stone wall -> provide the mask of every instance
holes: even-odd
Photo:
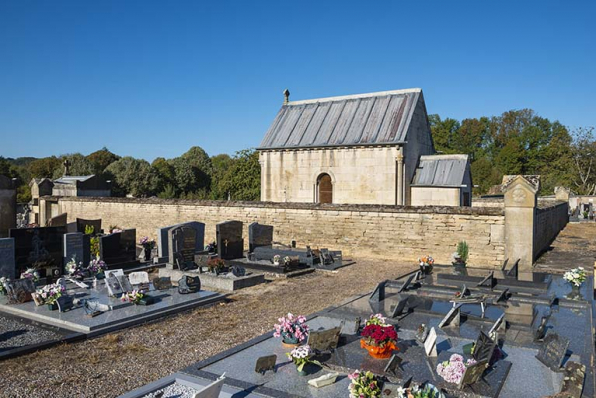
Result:
[[[405,207],[365,205],[348,205],[297,203],[202,201],[122,198],[59,198],[59,213],[68,212],[68,222],[74,221],[77,217],[90,219],[101,218],[105,228],[111,225],[128,228],[137,228],[137,237],[148,235],[156,239],[156,228],[188,221],[205,222],[205,241],[215,240],[215,224],[228,220],[239,220],[244,222],[245,248],[248,244],[247,225],[252,222],[274,225],[274,240],[287,244],[296,239],[298,246],[324,247],[343,250],[347,256],[382,258],[398,262],[415,262],[418,257],[425,254],[433,255],[438,263],[449,264],[458,241],[463,240],[468,242],[470,249],[469,265],[479,267],[500,266],[504,259],[505,247],[504,209],[451,207]]]
[[[551,201],[550,202],[540,201],[539,205],[536,209],[534,225],[534,259],[537,259],[543,252],[547,250],[550,244],[556,237],[561,230],[565,227],[569,220],[568,209],[568,203]]]

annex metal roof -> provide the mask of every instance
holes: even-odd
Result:
[[[408,129],[417,103],[422,94],[421,88],[401,90],[299,101],[291,101],[282,106],[258,149],[283,149],[335,146],[353,146],[379,144],[396,144],[405,142]]]
[[[74,184],[77,182],[84,182],[94,177],[96,175],[90,175],[86,176],[65,176],[61,177],[58,179],[54,180],[54,183],[65,184]]]
[[[468,162],[468,155],[463,155],[458,154],[454,155],[425,155],[420,157],[420,161],[416,171],[411,186],[429,186],[452,187],[460,187],[464,185]]]

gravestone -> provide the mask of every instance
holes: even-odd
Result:
[[[194,261],[196,246],[196,230],[193,228],[185,226],[180,226],[169,229],[168,231],[169,253],[168,264],[174,269],[179,269],[184,270],[196,268]]]
[[[116,277],[121,287],[123,292],[131,292],[134,290],[128,278],[129,277],[125,275],[121,275]]]
[[[159,277],[153,279],[153,285],[156,290],[166,290],[172,288],[171,278],[169,277]]]
[[[536,356],[536,358],[552,370],[556,372],[560,371],[561,366],[567,351],[570,341],[566,338],[555,333],[546,335],[543,345]]]
[[[441,328],[448,326],[458,326],[458,328],[460,324],[461,312],[461,304],[457,304],[452,308],[440,322],[438,326]]]
[[[6,284],[7,290],[7,294],[9,303],[24,303],[32,300],[32,293],[35,293],[36,289],[34,283],[31,279],[22,279],[12,280]]]
[[[168,231],[173,228],[183,226],[195,229],[196,233],[195,252],[196,253],[203,251],[204,247],[204,238],[205,224],[200,222],[193,221],[187,222],[164,227],[157,229],[157,233],[158,255],[163,260],[161,261],[166,261],[169,257],[170,244],[168,236]]]
[[[473,358],[478,362],[486,361],[490,362],[496,347],[496,342],[493,340],[483,332],[481,331],[475,343],[474,347]]]
[[[68,311],[73,308],[74,304],[74,297],[72,296],[63,295],[57,299],[57,302],[58,308],[60,312],[64,312]]]
[[[29,228],[11,229],[9,232],[10,237],[14,238],[15,248],[15,259],[17,275],[29,268],[35,268],[39,270],[41,278],[51,273],[51,269],[59,269],[61,273],[63,266],[63,236],[66,232],[66,227],[44,227],[42,228]]]
[[[74,257],[77,263],[82,262],[84,267],[88,266],[88,262],[84,262],[85,258],[84,253],[84,233],[74,232],[76,233],[67,233],[63,235],[63,261],[65,265],[68,262]]]
[[[66,227],[67,225],[67,213],[63,213],[59,215],[51,218],[47,221],[46,225],[49,226],[54,226],[54,227],[58,226],[62,226]]]
[[[106,277],[106,285],[108,290],[109,296],[115,297],[119,297],[123,292],[122,288],[117,277],[111,275]]]
[[[384,373],[389,373],[395,376],[396,376],[397,371],[401,366],[402,361],[403,363],[403,359],[398,356],[394,354],[391,357],[384,369]]]
[[[436,344],[437,336],[435,328],[433,327],[430,331],[428,336],[425,341],[424,344],[425,351],[427,356],[432,357],[436,357],[437,355],[437,351]]]
[[[255,372],[263,374],[265,374],[266,371],[271,370],[275,371],[275,366],[277,357],[274,353],[273,355],[263,356],[258,358],[255,365]]]
[[[273,243],[273,226],[260,224],[255,222],[248,225],[249,247],[249,252],[253,252],[255,248],[260,247],[271,247]]]
[[[488,361],[482,361],[467,367],[461,379],[460,383],[458,387],[460,389],[468,385],[472,385],[478,381],[488,366]]]
[[[319,331],[310,331],[307,343],[313,351],[320,352],[331,350],[337,348],[341,330],[343,325],[331,329]]]
[[[128,229],[116,233],[100,236],[100,258],[109,266],[124,265],[137,263],[136,256],[136,229]]]
[[[181,294],[197,293],[196,292],[200,291],[201,284],[199,276],[193,277],[187,276],[183,276],[178,282],[178,292]]]
[[[133,272],[129,274],[129,280],[132,285],[148,284],[149,282],[149,278],[148,273],[144,271],[139,271],[141,272]]]
[[[76,219],[76,224],[77,232],[85,233],[86,227],[89,226],[93,227],[94,229],[93,233],[98,235],[101,231],[101,227],[102,221],[101,219],[94,220],[90,220],[79,218]]]
[[[5,277],[11,280],[16,279],[15,249],[14,238],[0,238],[0,277]]]
[[[240,221],[228,221],[217,224],[216,229],[218,256],[222,259],[235,259],[243,257],[244,243],[242,236],[242,231],[243,223]]]

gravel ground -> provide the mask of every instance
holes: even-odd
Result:
[[[145,395],[144,398],[193,398],[195,393],[197,393],[196,389],[176,383],[175,383],[149,394]]]
[[[0,351],[4,351],[9,349],[16,348],[28,345],[37,344],[47,341],[61,338],[61,335],[52,331],[36,326],[25,323],[9,317],[0,316]]]
[[[308,314],[321,310],[356,294],[369,292],[382,280],[396,277],[415,268],[413,264],[399,265],[392,262],[355,259],[357,263],[333,272],[317,272],[290,279],[282,279],[243,290],[230,296],[230,301],[205,308],[201,308],[151,323],[78,343],[60,345],[43,351],[4,361],[0,365],[0,396],[13,397],[114,397],[175,372],[181,369],[271,330],[278,317],[285,313]]]
[[[583,266],[590,275],[593,272],[596,259],[596,222],[582,222],[580,223],[570,223],[560,233],[557,238],[551,245],[551,249],[541,256],[536,265],[536,271],[546,271],[552,273],[563,273],[573,268]]]

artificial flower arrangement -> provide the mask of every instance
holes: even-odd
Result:
[[[279,255],[274,255],[273,259],[273,263],[276,265],[279,265],[281,260],[281,256]]]
[[[46,285],[36,291],[39,297],[40,297],[44,304],[48,304],[51,305],[55,304],[58,299],[66,292],[66,288],[60,284],[49,284],[51,285]]]
[[[447,382],[452,383],[459,384],[467,367],[469,367],[477,362],[473,359],[468,359],[464,364],[464,358],[458,354],[454,354],[450,356],[450,360],[438,364],[436,369],[438,374]]]
[[[104,272],[107,268],[107,264],[102,260],[100,258],[96,258],[96,259],[91,260],[87,268],[88,273],[93,276],[97,276],[104,273]]]
[[[154,240],[150,240],[149,237],[145,236],[141,238],[139,242],[142,246],[146,247],[148,250],[152,250],[155,246],[155,242]]]
[[[289,312],[287,315],[278,319],[279,323],[274,325],[275,329],[273,336],[282,338],[282,342],[286,344],[298,345],[307,340],[309,332],[309,328],[306,323],[306,319],[303,315],[295,316]]]
[[[124,293],[121,297],[121,301],[125,302],[129,302],[136,305],[144,298],[144,294],[143,290],[135,290],[137,289],[133,290],[134,291]]]
[[[208,260],[207,265],[210,271],[216,273],[218,273],[226,266],[225,261],[219,258],[213,258]]]
[[[361,372],[357,370],[353,373],[348,375],[348,377],[351,381],[349,387],[350,398],[364,398],[381,397],[381,389],[378,381],[375,375],[371,371]]]
[[[563,277],[563,278],[570,283],[575,286],[579,287],[586,279],[586,273],[583,267],[579,267],[566,272],[565,273]]]
[[[305,346],[300,346],[293,349],[290,353],[285,353],[288,357],[296,366],[297,371],[300,373],[304,373],[304,367],[308,364],[313,363],[311,364],[321,365],[318,361],[310,359],[313,353],[309,345],[303,345]]]
[[[6,277],[0,277],[0,293],[4,295],[8,294],[5,286],[5,283],[9,283],[10,281],[10,279]]]
[[[380,359],[391,357],[393,351],[397,349],[396,343],[398,336],[393,325],[386,324],[385,321],[387,319],[380,314],[373,315],[366,321],[365,326],[361,333],[362,339],[360,340],[361,348],[365,348],[372,357]]]
[[[418,259],[419,264],[421,267],[426,266],[426,267],[434,265],[435,261],[430,255],[426,255],[428,256],[424,256]]]
[[[39,281],[40,277],[38,272],[36,269],[32,268],[28,268],[26,271],[20,274],[20,279],[32,279],[34,283],[35,282]]]
[[[289,256],[285,256],[283,259],[283,262],[284,266],[289,266],[291,263],[291,258]]]
[[[70,276],[74,277],[78,277],[83,276],[83,264],[84,263],[80,262],[77,263],[76,259],[76,255],[72,255],[74,256],[66,263],[65,268],[65,272]]]
[[[417,385],[407,388],[399,387],[397,391],[398,395],[398,398],[444,398],[444,394],[439,391],[436,387],[428,383],[423,385]]]

